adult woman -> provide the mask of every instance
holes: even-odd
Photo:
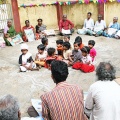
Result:
[[[85,104],[85,108],[86,108],[85,112],[89,117],[90,115],[90,120],[119,120],[120,118],[120,87],[118,83],[114,80],[115,78],[115,70],[113,66],[109,63],[104,62],[100,63],[98,67],[97,66],[96,74],[99,80],[92,85],[90,87],[87,98]]]
[[[27,20],[25,21],[25,25],[22,29],[22,32],[23,36],[22,37],[25,42],[28,42],[28,40],[25,33],[25,30],[32,29],[35,36],[36,38],[35,31],[35,30],[33,26],[31,25],[30,24],[29,20]]]
[[[46,33],[43,31],[46,30],[46,25],[44,25],[42,24],[43,20],[41,19],[36,20],[38,21],[38,25],[36,25],[36,32],[41,38],[42,35],[46,36]]]
[[[7,25],[4,30],[4,39],[6,43],[7,46],[11,46],[10,42],[6,39],[9,38],[10,38],[15,36],[16,34],[16,32],[13,26],[12,27],[12,22],[13,21],[9,20],[7,21]]]

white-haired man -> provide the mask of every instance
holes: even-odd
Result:
[[[8,95],[2,96],[0,99],[0,120],[41,120],[43,119],[39,117],[35,118],[31,118],[27,117],[21,118],[21,116],[19,104],[18,100],[13,96],[9,94]]]

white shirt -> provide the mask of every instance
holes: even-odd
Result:
[[[44,51],[43,54],[37,53],[38,58],[39,60],[44,59],[47,57],[47,51]]]
[[[94,29],[95,32],[97,32],[101,30],[104,30],[106,28],[106,24],[104,20],[99,21],[101,22],[96,21]]]
[[[91,17],[88,21],[88,19],[85,19],[84,24],[83,30],[85,28],[89,29],[88,28],[92,30],[93,30],[94,26],[94,21]]]
[[[91,59],[90,55],[85,56],[87,57],[82,56],[82,59],[81,59],[84,64],[88,64],[90,62],[89,66],[90,65],[92,64],[92,57]]]
[[[90,120],[120,120],[120,85],[118,84],[114,81],[98,81],[96,82],[92,85],[90,87],[87,98],[85,104],[85,108],[89,109],[89,110],[93,108],[92,112],[92,116]]]
[[[27,59],[29,59],[32,55],[32,54],[28,52],[24,55],[22,55],[22,64],[27,64]]]
[[[63,53],[64,59],[68,60],[70,56],[71,54],[72,56],[72,50],[70,49],[65,51],[64,49]]]

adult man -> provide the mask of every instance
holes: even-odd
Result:
[[[93,31],[91,29],[89,32],[90,35],[95,35],[97,37],[103,34],[103,32],[106,28],[106,24],[104,20],[102,20],[102,15],[99,15],[98,17],[98,21],[96,21]]]
[[[108,37],[115,37],[115,35],[120,28],[120,26],[118,22],[118,17],[114,17],[113,20],[114,21],[110,23],[108,29],[107,30],[103,32],[103,36]]]
[[[78,34],[90,34],[90,31],[93,30],[94,26],[94,20],[91,18],[92,14],[93,13],[89,12],[87,14],[87,19],[85,19],[83,29],[78,29]]]
[[[74,31],[73,27],[74,29],[74,24],[69,20],[67,19],[67,15],[63,15],[63,17],[61,21],[60,19],[59,26],[60,33],[65,34],[72,34]]]
[[[43,120],[39,118],[41,117],[37,118],[27,118],[29,117],[21,118],[21,116],[19,104],[17,99],[11,95],[7,94],[9,95],[6,95],[0,98],[0,120]]]
[[[90,115],[90,120],[120,120],[120,77],[119,79],[115,79],[115,70],[113,66],[109,63],[101,62],[97,68],[96,73],[98,79],[99,80],[92,85],[90,87],[87,98],[86,97],[85,108],[86,108],[85,112],[86,112],[89,117]]]
[[[42,102],[42,115],[44,120],[85,120],[87,119],[85,115],[84,116],[84,111],[83,96],[81,88],[80,88],[76,85],[72,85],[65,82],[68,76],[68,68],[66,63],[62,61],[53,61],[51,64],[51,74],[53,80],[56,84],[56,86],[52,91],[45,94],[41,96]]]

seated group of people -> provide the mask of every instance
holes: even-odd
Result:
[[[17,99],[11,95],[6,95],[0,98],[0,120],[52,120],[88,120],[90,117],[90,120],[120,120],[120,106],[119,108],[120,102],[120,78],[116,79],[115,74],[115,70],[113,66],[109,63],[103,62],[99,64],[96,70],[97,80],[96,82],[91,85],[84,105],[83,89],[77,85],[69,84],[66,81],[67,78],[69,73],[68,71],[68,67],[66,63],[62,61],[55,61],[57,60],[51,62],[51,76],[56,86],[53,90],[44,94],[40,97],[42,101],[42,116],[40,113],[40,116],[36,110],[35,110],[33,106],[29,107],[28,112],[31,118],[27,117],[21,118],[20,109],[19,104]]]
[[[113,23],[112,21],[108,27],[107,27],[105,22],[106,21],[102,20],[102,15],[98,15],[98,22],[97,20],[95,24],[94,25],[94,20],[91,18],[92,14],[93,13],[89,12],[87,14],[87,19],[85,19],[84,24],[82,29],[78,29],[77,32],[79,34],[83,34],[83,35],[87,34],[92,36],[92,35],[97,37],[102,35],[106,37],[110,37],[119,39],[120,37],[120,24],[118,22],[118,18],[116,17],[113,18]],[[60,21],[59,28],[61,33],[63,34],[62,32],[63,28],[65,32],[66,29],[66,31],[70,30],[72,34],[74,31],[74,24],[69,20],[67,20],[67,16],[65,15],[63,15],[63,19]]]
[[[48,38],[44,37],[41,40],[42,44],[41,44],[37,46],[38,52],[36,55],[35,60],[33,60],[32,55],[32,54],[28,52],[28,48],[27,44],[23,43],[21,46],[21,51],[22,53],[19,58],[20,70],[20,71],[24,72],[28,70],[38,70],[42,67],[47,67],[45,68],[51,69],[51,62],[54,60],[60,60],[66,62],[68,66],[72,66],[73,69],[82,70],[80,71],[87,72],[93,72],[94,70],[94,63],[96,54],[96,50],[94,48],[95,42],[94,40],[90,40],[89,39],[88,44],[86,47],[82,42],[82,38],[79,36],[76,37],[73,46],[74,46],[73,50],[70,43],[70,37],[69,35],[65,35],[64,38],[64,40],[57,40],[56,43],[56,48],[51,47],[49,48],[48,42]]]
[[[6,43],[7,46],[10,46],[11,45],[9,41],[6,39],[10,37],[11,38],[18,34],[20,34],[24,42],[28,42],[28,40],[25,33],[25,30],[32,29],[34,34],[35,39],[34,37],[34,39],[38,40],[40,37],[45,36],[46,36],[46,33],[43,31],[46,30],[46,26],[42,24],[42,21],[44,20],[41,19],[36,20],[38,21],[38,26],[37,24],[35,28],[31,25],[30,24],[29,20],[27,20],[25,21],[25,25],[22,29],[22,32],[20,33],[16,33],[16,32],[12,24],[12,21],[10,20],[8,20],[7,25],[4,30],[4,39]]]
[[[97,37],[98,36],[102,35],[106,37],[113,37],[119,39],[120,37],[120,26],[118,22],[118,18],[116,17],[113,18],[113,23],[112,21],[108,27],[107,29],[106,24],[104,20],[102,20],[102,15],[99,15],[98,18],[98,22],[97,20],[94,26],[94,20],[91,18],[92,14],[93,13],[89,12],[87,14],[87,19],[85,19],[83,27],[83,29],[78,29],[77,33],[80,34],[84,34],[93,35]],[[23,40],[23,41],[28,42],[28,40],[25,33],[25,30],[32,29],[36,40],[38,40],[38,39],[43,37],[41,36],[46,36],[46,33],[43,31],[46,30],[46,25],[44,25],[42,24],[43,20],[42,19],[38,19],[38,24],[35,28],[31,25],[30,24],[29,20],[27,20],[25,21],[25,25],[22,29],[22,34],[19,34],[22,36]],[[71,21],[67,19],[67,15],[63,15],[63,17],[61,21],[60,19],[59,26],[60,34],[64,35],[67,34],[72,34],[74,31],[74,25]],[[16,34],[14,27],[12,26],[12,22],[9,20],[8,19],[7,26],[6,28],[5,26],[4,33],[4,38],[7,46],[8,45],[9,47],[10,43],[7,39],[9,37],[14,37]]]

